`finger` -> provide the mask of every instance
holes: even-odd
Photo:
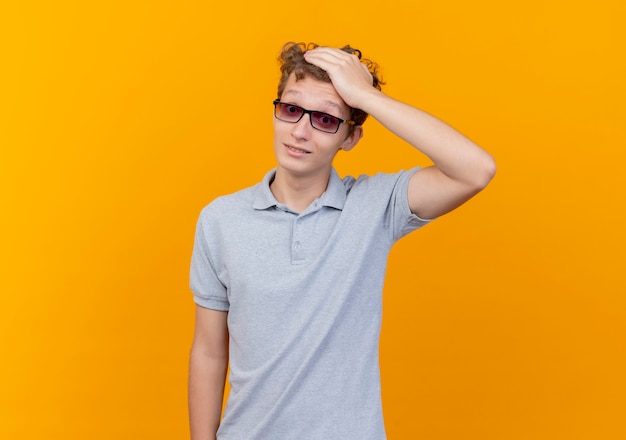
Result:
[[[314,65],[328,72],[336,70],[341,68],[342,62],[340,59],[331,56],[320,54],[312,54],[304,58],[309,63]]]
[[[345,62],[360,63],[360,61],[356,55],[351,54],[339,49],[324,47],[320,47],[307,51],[304,55],[306,60],[310,62],[317,60],[321,60],[335,64]]]
[[[317,48],[306,51],[305,54],[327,54],[327,55],[336,57],[340,58],[346,56],[350,56],[351,54],[336,48],[326,47],[317,47]]]

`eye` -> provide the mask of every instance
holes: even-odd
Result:
[[[317,126],[320,128],[331,131],[335,130],[339,124],[339,119],[331,115],[324,113],[315,113],[314,118]]]
[[[303,109],[301,107],[291,104],[280,103],[276,108],[277,110],[277,116],[282,120],[289,122],[297,122],[301,117],[303,113]]]

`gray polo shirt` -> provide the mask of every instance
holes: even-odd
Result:
[[[191,286],[196,303],[205,308],[228,311],[231,391],[218,433],[219,440],[353,440],[385,440],[380,393],[378,346],[381,321],[382,290],[388,253],[396,240],[427,223],[410,212],[407,197],[408,181],[414,170],[390,174],[340,178],[333,168],[326,192],[303,212],[298,213],[277,202],[268,187],[276,171],[269,172],[261,183],[233,194],[218,198],[204,208],[198,221],[191,267]]]

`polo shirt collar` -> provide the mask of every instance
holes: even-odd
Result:
[[[343,208],[347,197],[345,185],[334,168],[332,167],[328,186],[326,190],[319,199],[322,205],[334,208],[340,210],[344,209]]]
[[[327,189],[320,198],[321,206],[326,206],[342,210],[346,200],[346,189],[342,180],[334,168],[332,168]],[[269,187],[276,173],[276,168],[266,174],[262,181],[258,186],[255,198],[253,204],[253,209],[263,210],[275,206],[279,204],[273,195]]]

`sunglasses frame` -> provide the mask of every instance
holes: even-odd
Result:
[[[300,121],[305,114],[309,114],[309,121],[312,127],[317,130],[326,133],[334,134],[337,133],[342,123],[353,126],[356,125],[356,122],[351,120],[345,120],[325,112],[314,110],[308,110],[300,106],[294,104],[283,102],[278,99],[273,101],[274,109],[274,114],[275,118],[281,121],[289,123],[296,123]],[[335,119],[339,121],[335,130],[336,131],[330,131],[326,130],[316,127],[313,123],[313,114],[328,116]],[[293,121],[290,121],[282,119],[278,116],[278,105],[285,105],[295,107],[303,111],[297,120]]]

